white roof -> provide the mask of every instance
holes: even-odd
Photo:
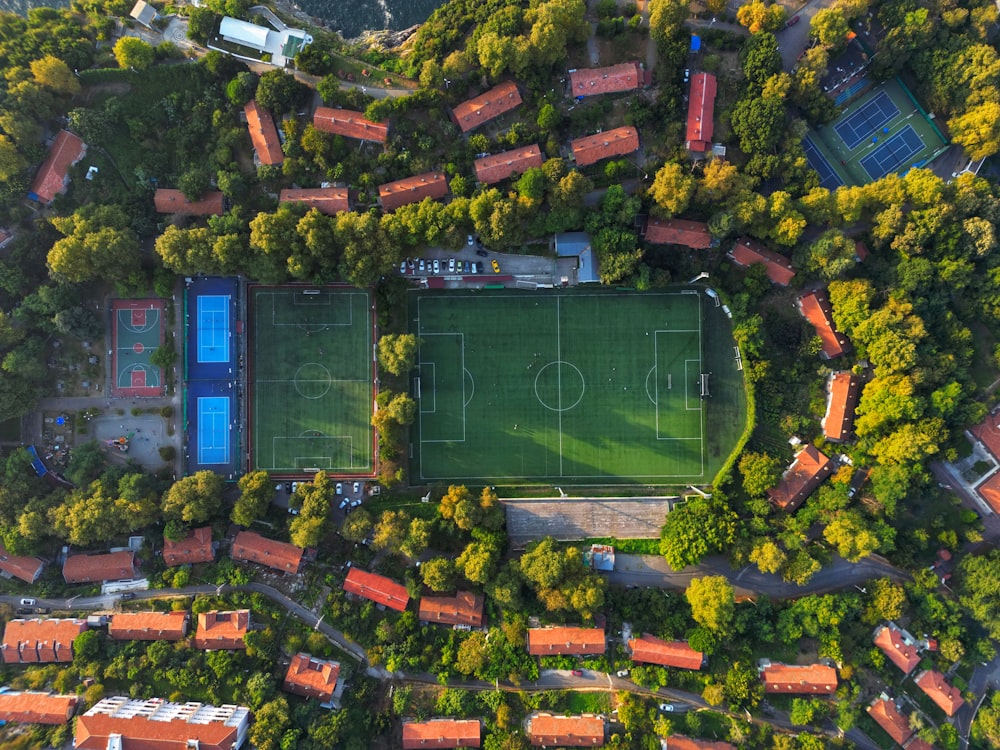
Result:
[[[270,30],[266,27],[260,26],[227,16],[222,19],[220,26],[220,34],[225,38],[234,42],[262,50],[267,47],[267,38]]]

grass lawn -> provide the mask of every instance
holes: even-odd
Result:
[[[578,692],[574,691],[567,694],[567,701],[566,712],[573,714],[591,713],[596,714],[606,714],[610,712],[611,708],[611,694],[604,692]]]

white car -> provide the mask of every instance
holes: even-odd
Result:
[[[421,273],[425,271],[425,262],[423,258],[420,258],[418,264],[418,269]]]
[[[455,271],[455,260],[454,258],[450,258],[448,262],[448,269],[451,274]]]
[[[353,490],[354,494],[358,494],[360,491],[360,483],[354,481],[353,486]]]
[[[343,494],[343,487],[342,483],[338,482],[335,486],[335,492],[338,496]]]
[[[440,272],[440,263],[438,259],[434,259],[433,262],[433,272],[436,274]]]
[[[663,703],[658,705],[661,712],[673,712],[675,709],[674,705],[669,703]]]
[[[338,509],[342,510],[346,509],[349,504],[349,498],[345,497],[341,502]]]
[[[469,234],[468,236],[467,234],[467,245],[469,246],[473,246],[474,242],[474,240],[473,235]]]
[[[629,670],[625,669],[627,670],[621,670],[616,673],[617,677],[622,678],[627,678],[629,675]]]
[[[407,265],[405,260],[400,262],[400,273],[404,275],[407,273]]]
[[[356,498],[358,499],[355,499],[350,502],[350,506],[351,508],[355,508],[361,505],[362,503],[362,499],[360,498]]]

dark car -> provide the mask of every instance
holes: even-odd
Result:
[[[482,257],[488,257],[488,252],[482,249],[477,249],[476,251],[476,255]]]
[[[287,494],[291,494],[292,492],[292,484],[289,480],[284,483],[284,489]]]
[[[579,669],[576,669],[572,670],[572,675],[578,677],[584,676],[583,675],[583,670]]]
[[[19,607],[16,611],[17,615],[33,614],[34,612],[33,608]]]
[[[789,19],[786,23],[786,28],[793,26],[800,21],[800,15],[795,15]]]
[[[131,592],[125,592],[120,595],[120,600],[125,601],[131,600],[135,598],[135,594]]]

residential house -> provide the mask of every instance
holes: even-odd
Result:
[[[346,188],[328,187],[308,189],[282,189],[279,198],[279,203],[302,203],[310,209],[314,208],[326,215],[331,216],[350,210],[349,190]]]
[[[418,750],[424,748],[481,748],[481,722],[476,719],[434,719],[427,721],[407,721],[402,724],[402,750]]]
[[[66,583],[99,583],[107,581],[130,580],[139,577],[139,572],[133,550],[123,550],[115,552],[100,554],[83,554],[67,556],[63,566],[63,575]]]
[[[537,747],[599,747],[605,744],[606,725],[604,717],[591,714],[568,716],[559,716],[548,713],[540,712],[530,716],[527,721],[527,735],[531,745]]]
[[[68,184],[70,168],[82,159],[86,152],[87,146],[77,135],[61,129],[56,136],[46,158],[34,178],[28,194],[29,198],[42,204],[50,204],[56,196],[64,192]]]
[[[706,249],[712,246],[713,239],[706,223],[702,222],[680,219],[663,220],[654,218],[648,218],[644,230],[644,237],[647,242],[654,244],[665,244],[685,246],[694,249]]]
[[[541,628],[529,628],[527,634],[527,643],[529,654],[537,656],[558,655],[593,655],[605,653],[607,647],[604,628],[590,628],[565,626]]]
[[[198,614],[198,624],[194,642],[196,648],[206,650],[240,650],[245,648],[245,636],[250,626],[250,610],[220,611],[214,610]]]
[[[340,664],[336,661],[315,658],[306,653],[297,653],[292,659],[286,672],[282,687],[288,692],[308,698],[317,698],[322,705],[330,705],[335,696],[340,670]]]
[[[569,71],[571,95],[576,99],[597,95],[635,91],[642,87],[644,81],[643,72],[639,62],[629,62],[606,67],[587,69],[577,69]]]
[[[351,568],[342,587],[346,592],[375,602],[380,605],[399,611],[404,611],[408,605],[409,595],[405,587],[386,577],[355,568]]]
[[[480,183],[489,185],[501,182],[515,175],[521,175],[530,168],[541,167],[543,163],[543,156],[537,143],[527,146],[475,159],[474,164],[477,179]]]
[[[482,627],[484,620],[484,597],[468,591],[458,591],[454,597],[437,597],[425,596],[420,598],[418,619],[423,622],[474,627]]]
[[[691,648],[687,641],[666,641],[645,632],[641,637],[629,640],[628,645],[631,652],[631,657],[634,662],[653,664],[663,666],[695,670],[700,670],[704,665],[706,660],[704,654]]]
[[[234,561],[253,562],[286,573],[296,574],[300,572],[303,560],[303,550],[295,545],[268,539],[256,533],[244,530],[239,532],[235,538],[231,550],[231,556]]]
[[[577,166],[582,167],[594,164],[605,159],[628,154],[640,148],[638,131],[633,126],[624,126],[601,133],[576,139],[571,142],[571,150]]]
[[[880,626],[875,630],[873,642],[906,676],[919,665],[920,658],[916,641],[908,632],[899,628],[892,622]]]
[[[690,738],[682,735],[673,734],[663,739],[660,746],[665,750],[735,750],[735,746],[726,742]]]
[[[831,372],[827,384],[827,406],[825,415],[821,423],[824,435],[829,441],[840,442],[848,440],[853,436],[853,423],[856,409],[861,392],[862,382],[860,378],[847,371]]]
[[[219,191],[209,192],[196,201],[189,201],[180,190],[160,188],[154,193],[154,205],[157,213],[191,216],[198,216],[221,215],[225,212],[225,201],[223,193]]]
[[[419,202],[427,198],[440,199],[446,196],[448,192],[448,186],[445,176],[439,172],[428,172],[381,185],[379,187],[379,197],[383,210],[392,211],[404,205]]]
[[[694,152],[703,153],[711,149],[711,142],[714,131],[714,106],[717,89],[717,81],[715,76],[708,73],[700,72],[693,75],[691,79],[687,119],[686,141],[688,150]]]
[[[810,444],[805,446],[796,454],[793,462],[784,473],[781,480],[777,486],[767,491],[770,500],[782,510],[793,511],[833,472],[833,465],[831,460],[814,446]]]
[[[889,699],[884,693],[865,709],[872,718],[896,743],[902,746],[913,736],[914,730],[910,728],[908,720],[900,711],[896,702]]]
[[[766,693],[831,695],[836,691],[838,683],[837,670],[833,667],[822,664],[798,665],[789,665],[764,661],[760,670]]]
[[[103,699],[76,719],[75,750],[217,750],[239,750],[245,742],[250,722],[250,710],[246,707],[234,705],[213,706],[195,702],[176,703],[157,698],[146,700],[134,700],[120,695]]]
[[[590,236],[584,232],[564,232],[556,234],[554,238],[555,250],[557,258],[568,258],[577,260],[575,270],[576,280],[578,284],[600,282],[599,266],[596,253],[593,249]]]
[[[968,433],[972,439],[978,442],[994,461],[1000,464],[1000,411],[994,410],[989,413],[981,423],[969,429]],[[986,478],[974,487],[976,492],[986,505],[996,513],[1000,515],[1000,468],[986,474]]]
[[[164,538],[163,558],[168,567],[214,561],[214,550],[212,542],[212,528],[207,526],[190,530],[182,540],[176,541]]]
[[[737,264],[746,267],[759,263],[764,265],[770,282],[787,287],[796,274],[789,259],[782,255],[766,248],[756,241],[749,238],[744,237],[737,240],[728,255]]]
[[[219,35],[228,42],[263,52],[269,50],[269,37],[276,33],[269,25],[259,25],[240,19],[224,16],[219,25]]]
[[[142,0],[137,1],[130,13],[130,17],[134,19],[144,26],[151,29],[153,23],[159,16],[154,6]]]
[[[323,107],[319,107],[314,111],[313,124],[315,128],[323,132],[359,140],[380,143],[385,143],[387,138],[388,124],[374,122],[365,118],[361,112]]]
[[[451,111],[451,118],[458,126],[462,133],[466,133],[499,116],[520,106],[522,100],[517,86],[512,82],[508,81],[498,85],[478,96],[461,103]]]
[[[4,545],[0,542],[0,576],[7,578],[15,577],[29,584],[36,582],[43,570],[45,564],[41,559],[34,557],[12,555],[8,553]]]
[[[111,622],[108,627],[108,633],[111,638],[117,640],[161,640],[176,641],[186,637],[191,617],[186,610],[177,611],[161,612],[154,611],[131,613],[116,613],[111,616]]]
[[[950,717],[966,702],[961,696],[960,690],[949,684],[942,673],[932,670],[926,670],[919,673],[914,679],[914,683],[939,707]]]
[[[284,159],[281,143],[272,115],[269,111],[259,106],[255,99],[245,103],[244,109],[247,119],[248,129],[255,152],[256,159],[261,165],[276,166],[282,164]]]
[[[81,619],[14,619],[7,622],[0,650],[4,664],[59,663],[71,662],[73,658],[72,646],[74,639],[88,629],[86,621]]]
[[[62,695],[34,692],[22,692],[5,688],[0,693],[0,721],[52,725],[66,724],[75,712],[79,697],[75,695]]]
[[[814,328],[822,343],[821,354],[825,359],[832,359],[843,355],[852,349],[848,337],[837,330],[832,315],[832,310],[827,291],[823,289],[817,289],[805,293],[798,298],[797,303],[801,313]]]

